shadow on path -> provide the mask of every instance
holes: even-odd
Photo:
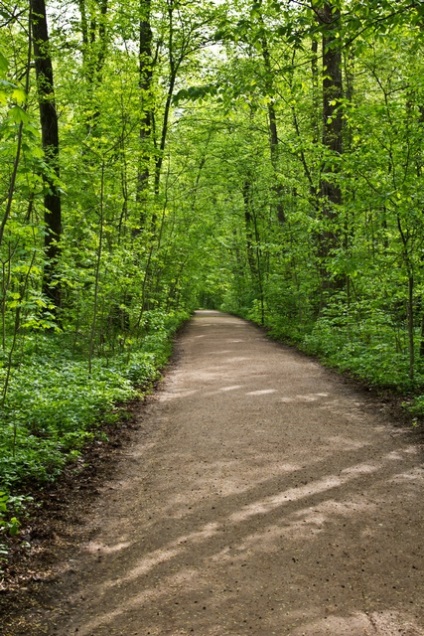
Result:
[[[76,573],[68,573],[64,587],[78,579],[68,608],[54,633],[88,636],[190,634],[201,636],[292,634],[296,636],[399,634],[410,636],[424,634],[423,592],[422,499],[424,477],[420,455],[407,434],[370,409],[370,402],[314,362],[267,341],[257,329],[235,318],[212,312],[198,313],[180,342],[180,365],[169,374],[159,399],[149,414],[158,427],[150,444],[141,443],[130,450],[116,480],[108,484],[94,514],[91,540],[83,546]]]

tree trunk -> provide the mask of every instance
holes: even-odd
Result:
[[[320,112],[319,81],[318,58],[318,39],[313,35],[311,46],[311,65],[312,87],[312,121],[313,135],[312,139],[314,144],[318,143],[320,137],[321,125],[319,113]]]
[[[267,109],[268,115],[270,157],[274,175],[274,182],[272,186],[272,190],[275,201],[274,205],[277,217],[281,224],[285,224],[285,213],[282,200],[283,194],[283,189],[278,179],[278,165],[279,145],[277,121],[275,106],[273,79],[273,73],[269,48],[266,34],[266,30],[262,14],[259,11],[259,25],[261,33],[261,47],[265,73],[265,88],[268,99]]]
[[[330,254],[337,246],[339,241],[336,223],[337,212],[335,206],[342,204],[342,196],[341,189],[332,176],[339,171],[337,159],[342,153],[343,149],[342,141],[343,123],[341,101],[343,96],[342,81],[342,61],[341,44],[339,34],[340,10],[331,3],[327,1],[317,12],[319,21],[322,26],[322,52],[323,74],[322,85],[323,107],[323,120],[322,143],[328,154],[321,169],[320,184],[321,210],[324,229],[320,232],[318,254],[321,259],[321,274],[324,288],[339,287],[340,281],[334,282],[330,280],[325,263]]]
[[[58,184],[59,176],[59,143],[58,120],[54,97],[54,86],[52,62],[50,52],[49,39],[45,4],[44,0],[30,0],[32,31],[33,35],[34,55],[38,94],[42,139],[45,161],[48,169],[44,175],[45,187],[44,201],[45,213],[44,218],[46,230],[45,237],[45,255],[46,259],[43,278],[43,293],[49,298],[56,309],[60,307],[61,301],[60,287],[57,274],[57,263],[60,251],[59,243],[62,231],[61,210],[61,199]]]
[[[243,185],[242,192],[244,204],[245,229],[246,235],[246,244],[247,258],[251,275],[253,281],[257,281],[258,274],[257,263],[255,258],[254,243],[254,232],[252,226],[251,203],[251,197],[250,193],[251,189],[250,180],[246,179]]]
[[[137,184],[136,199],[139,210],[139,218],[140,230],[144,228],[146,217],[147,191],[148,191],[150,172],[150,151],[148,146],[152,130],[152,120],[151,87],[153,70],[152,65],[152,31],[150,22],[151,4],[151,0],[140,0],[139,48],[139,80],[140,102],[140,130],[139,134],[140,142],[140,152],[137,179]]]
[[[322,143],[329,150],[338,155],[342,155],[342,138],[343,124],[341,102],[343,96],[342,81],[342,58],[340,40],[337,36],[340,19],[340,11],[329,3],[325,3],[320,12],[321,22],[324,26],[322,38],[323,74],[323,128]],[[328,200],[329,205],[324,204],[324,211],[330,218],[334,215],[332,204],[340,204],[342,200],[341,189],[328,177],[328,173],[334,171],[334,166],[329,166],[327,161],[322,171],[321,182],[321,195]]]

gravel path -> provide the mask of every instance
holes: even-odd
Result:
[[[172,635],[231,636],[323,636],[424,635],[423,469],[421,451],[411,442],[410,435],[388,418],[380,403],[351,388],[346,381],[296,352],[268,341],[258,329],[236,318],[216,312],[198,312],[179,341],[179,363],[168,374],[162,390],[150,406],[145,424],[150,433],[129,449],[113,480],[105,484],[89,525],[90,540],[82,546],[79,557],[72,565],[77,586],[61,618],[54,615],[52,633],[62,636]]]

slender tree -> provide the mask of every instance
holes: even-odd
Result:
[[[61,294],[57,271],[58,260],[60,252],[60,242],[62,231],[62,220],[61,199],[59,185],[59,139],[58,118],[55,103],[53,69],[49,38],[46,8],[44,0],[30,0],[31,22],[33,38],[35,68],[36,73],[42,140],[46,169],[43,174],[45,185],[44,199],[45,217],[45,261],[43,281],[43,291],[57,310],[61,304]]]
[[[140,153],[137,174],[137,184],[136,197],[139,210],[139,221],[140,229],[144,228],[146,216],[147,195],[149,184],[151,152],[150,143],[152,131],[152,117],[153,101],[152,88],[153,70],[152,47],[153,35],[150,21],[151,11],[151,0],[140,0],[139,46],[139,80],[140,102]]]
[[[283,193],[283,189],[279,181],[278,173],[279,171],[279,143],[277,117],[275,103],[274,74],[266,27],[262,11],[262,2],[261,1],[255,5],[259,24],[260,44],[264,67],[264,82],[267,99],[268,122],[270,155],[271,162],[274,174],[273,178],[274,182],[272,188],[275,201],[275,206],[277,217],[282,225],[285,221],[285,213],[282,199]]]
[[[343,147],[342,137],[343,133],[342,100],[343,96],[342,77],[342,57],[340,31],[341,12],[338,6],[330,2],[325,2],[316,12],[322,31],[322,97],[323,101],[322,108],[322,143],[326,152],[321,170],[320,185],[320,190],[324,228],[319,237],[319,254],[324,261],[337,245],[338,241],[336,225],[337,214],[335,206],[340,206],[342,202],[342,194],[340,186],[334,176],[339,171],[338,160],[342,153]],[[329,281],[324,264],[322,271],[324,287],[329,285]]]

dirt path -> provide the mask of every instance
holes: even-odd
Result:
[[[260,331],[238,319],[213,312],[198,312],[180,341],[180,360],[150,408],[146,424],[152,434],[130,448],[114,479],[105,485],[89,526],[90,537],[58,588],[61,594],[73,586],[73,597],[51,613],[51,632],[61,636],[174,635],[218,636],[325,635],[424,635],[423,473],[421,452],[412,443],[407,432],[391,423],[375,403],[311,360],[266,340]]]

